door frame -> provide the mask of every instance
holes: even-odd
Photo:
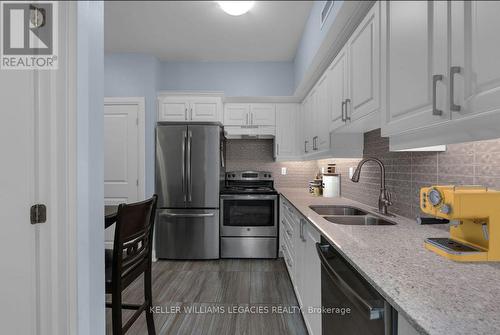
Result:
[[[138,193],[139,201],[145,199],[146,195],[145,184],[145,151],[146,147],[145,124],[145,97],[104,97],[104,106],[109,105],[133,105],[138,107],[138,150],[139,148],[138,157],[138,178],[139,182],[138,189]]]

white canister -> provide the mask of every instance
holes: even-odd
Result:
[[[340,195],[340,174],[324,174],[323,177],[323,196],[326,197],[339,197]]]

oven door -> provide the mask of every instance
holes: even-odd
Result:
[[[221,236],[260,236],[273,237],[277,236],[277,231],[278,199],[277,195],[222,195],[220,206],[220,226]]]

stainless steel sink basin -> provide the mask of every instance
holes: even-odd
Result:
[[[378,217],[367,215],[363,216],[325,216],[324,218],[329,221],[336,224],[347,225],[395,225],[395,223],[386,220]]]
[[[351,216],[360,215],[367,215],[368,213],[360,209],[354,207],[346,206],[341,206],[321,205],[317,205],[315,206],[310,206],[311,209],[317,213],[321,215],[347,215]]]

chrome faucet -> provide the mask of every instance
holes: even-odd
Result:
[[[369,157],[361,160],[358,165],[351,179],[354,182],[359,182],[360,172],[361,172],[361,168],[367,161],[372,161],[378,164],[380,168],[381,176],[381,180],[380,185],[381,185],[379,198],[378,203],[378,212],[384,215],[389,215],[387,210],[388,206],[392,205],[392,194],[386,189],[385,182],[385,168],[384,164],[380,160],[376,158]]]

